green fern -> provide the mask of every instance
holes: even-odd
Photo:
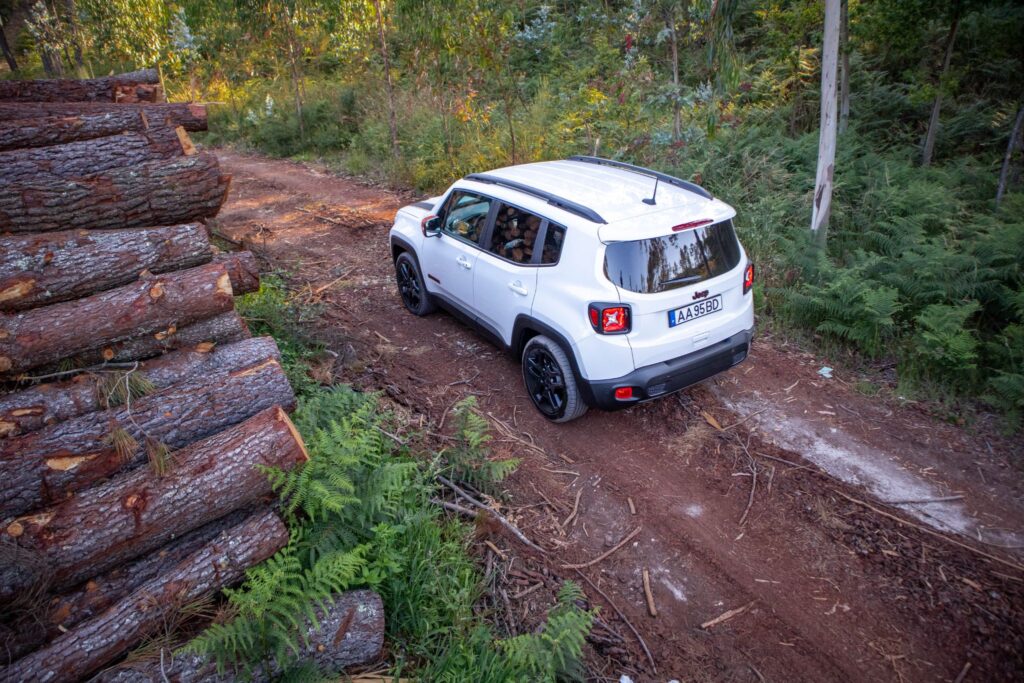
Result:
[[[453,413],[455,428],[455,445],[443,452],[447,464],[442,469],[442,473],[456,479],[470,484],[482,490],[488,490],[511,474],[519,465],[519,459],[492,460],[486,447],[492,438],[488,433],[489,423],[476,411],[476,397],[470,396],[456,404]]]
[[[567,678],[583,680],[581,661],[586,637],[593,623],[595,613],[581,609],[575,604],[585,597],[577,585],[567,580],[560,590],[557,604],[550,612],[543,630],[538,633],[526,634],[501,642],[501,646],[515,664],[532,680],[552,681]]]

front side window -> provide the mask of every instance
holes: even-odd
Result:
[[[492,200],[476,194],[460,190],[456,190],[450,195],[441,211],[442,222],[441,229],[444,233],[472,242],[477,243],[485,227]]]
[[[728,272],[739,264],[740,250],[731,219],[716,224],[651,239],[612,243],[607,246],[605,261],[605,275],[615,284],[629,291],[640,293],[654,293],[695,284]]]
[[[488,250],[504,259],[520,264],[533,264],[535,246],[542,223],[542,219],[536,215],[513,206],[502,204],[497,212]]]

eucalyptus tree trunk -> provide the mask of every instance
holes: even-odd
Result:
[[[298,38],[294,30],[292,13],[288,11],[285,15],[287,30],[288,52],[290,73],[293,89],[296,112],[299,129],[300,138],[305,139],[303,91],[303,79],[299,63],[301,47],[298,43]]]
[[[840,34],[840,70],[838,134],[845,133],[848,126],[850,103],[850,57],[849,34],[848,0],[842,0],[841,5]]]
[[[1009,174],[1014,154],[1020,145],[1022,123],[1024,123],[1024,103],[1018,107],[1017,114],[1007,147],[1002,166],[999,181],[995,202],[996,209],[998,209],[1007,186],[1008,182]]]
[[[7,62],[9,67],[12,72],[16,72],[18,69],[18,64],[6,38],[4,22],[0,18],[0,49],[3,53],[4,57]]]
[[[833,185],[837,127],[837,103],[836,90],[840,13],[840,0],[825,0],[825,19],[822,55],[820,137],[815,189],[813,203],[811,229],[819,245],[824,246],[826,242],[828,222],[830,215]]]
[[[929,166],[932,162],[936,140],[940,122],[940,115],[943,97],[943,84],[950,65],[953,50],[959,26],[961,12],[959,3],[957,3],[954,10],[954,15],[947,36],[945,52],[940,72],[938,76],[936,93],[932,108],[927,131],[923,147],[921,165],[925,167]]]
[[[668,29],[671,49],[673,88],[673,140],[677,142],[681,139],[681,116],[679,98],[679,64],[678,41],[675,23],[675,7],[665,9],[665,22]]]
[[[389,125],[393,155],[396,159],[400,157],[400,152],[397,128],[396,114],[393,85],[390,68],[390,63],[384,27],[383,15],[381,5],[381,0],[374,0],[377,19],[380,51],[383,62],[388,100]]]

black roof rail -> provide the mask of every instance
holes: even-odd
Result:
[[[607,224],[606,220],[594,210],[580,204],[545,191],[525,184],[491,175],[478,173],[466,175],[465,179],[483,183],[497,185],[517,190],[544,200],[549,204],[582,217],[594,223]]]
[[[575,155],[569,158],[570,161],[595,164],[618,168],[649,176],[663,182],[688,190],[708,199],[713,199],[713,195],[701,186],[654,170],[618,161],[592,156]]]

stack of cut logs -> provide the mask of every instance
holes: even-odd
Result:
[[[215,253],[204,221],[218,213],[230,186],[214,155],[196,151],[187,133],[207,128],[203,105],[165,103],[155,69],[112,77],[77,81],[0,81],[0,681],[75,681],[95,675],[175,621],[183,607],[213,595],[288,543],[288,530],[273,509],[273,494],[260,465],[287,469],[308,459],[303,443],[287,415],[295,400],[273,338],[253,338],[234,308],[234,296],[259,288],[257,263],[249,252]],[[310,658],[336,668],[378,657],[384,635],[380,597],[364,591],[339,596],[310,630]],[[108,669],[103,675],[116,680],[203,680],[212,675],[208,661],[162,658]]]

